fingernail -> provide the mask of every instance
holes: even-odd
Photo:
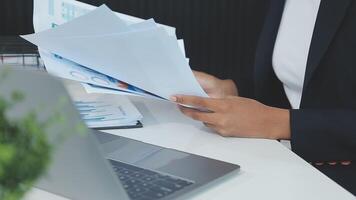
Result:
[[[174,102],[178,102],[176,101],[178,100],[177,97],[173,96],[174,97],[170,97],[170,100]]]

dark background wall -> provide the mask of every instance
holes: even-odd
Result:
[[[257,41],[267,8],[268,1],[254,0],[83,0],[81,1],[95,5],[99,5],[105,3],[113,10],[139,17],[147,19],[154,18],[157,22],[173,26],[177,28],[177,36],[185,40],[187,54],[191,60],[190,64],[193,69],[207,72],[222,78],[230,78],[235,80],[242,89],[241,94],[248,96],[251,94],[252,78],[252,68],[255,50]],[[0,35],[15,35],[33,32],[32,23],[32,0],[1,0],[0,7]]]

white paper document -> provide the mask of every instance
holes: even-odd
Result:
[[[85,67],[54,54],[48,53],[50,52],[40,51],[41,58],[45,64],[47,72],[55,76],[62,78],[80,82],[88,84],[87,88],[90,87],[96,86],[97,89],[104,89],[118,92],[116,94],[129,94],[134,94],[147,97],[152,97],[156,98],[157,97],[149,93],[138,88],[113,78],[104,74],[102,74],[91,69]]]
[[[98,8],[59,26],[34,34],[23,36],[23,38],[35,44],[42,50],[41,54],[47,67],[49,72],[59,77],[66,78],[101,87],[105,89],[112,89],[144,96],[157,96],[167,100],[173,95],[180,94],[208,97],[195,78],[185,57],[184,48],[184,43],[177,41],[176,37],[169,32],[167,28],[158,25],[152,20],[140,21],[136,23],[127,23],[115,14],[107,7],[104,5]]]
[[[102,99],[91,99],[86,98],[85,100],[79,100],[75,102],[75,106],[76,106],[83,120],[90,128],[105,128],[125,126],[135,126],[142,118],[142,116],[132,103],[126,98]]]
[[[129,92],[118,90],[116,90],[109,88],[102,87],[95,85],[83,83],[81,83],[82,86],[86,92],[86,93],[91,94],[97,94],[95,93],[104,94],[113,94],[129,96],[141,96],[130,92]]]

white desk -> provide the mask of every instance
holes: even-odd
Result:
[[[201,124],[186,118],[182,115],[174,105],[155,101],[132,97],[133,102],[137,106],[144,116],[143,122],[144,128],[140,129],[106,131],[109,133],[134,139],[164,147],[171,148],[191,153],[241,165],[242,168],[240,173],[232,176],[220,183],[216,184],[208,190],[198,193],[191,198],[204,200],[213,199],[235,200],[236,199],[293,199],[297,200],[306,199],[319,199],[328,200],[355,199],[355,197],[315,169],[277,141],[254,139],[224,138],[210,131]],[[27,196],[26,200],[61,200],[64,199],[40,190],[35,189]],[[75,91],[75,96],[79,96],[83,95],[75,85],[70,85],[71,91]]]

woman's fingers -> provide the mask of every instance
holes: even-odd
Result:
[[[216,121],[214,113],[202,112],[195,109],[188,108],[181,106],[179,107],[182,113],[187,116],[195,120],[200,121],[207,124],[214,125]]]
[[[171,100],[181,105],[190,106],[191,106],[198,109],[203,109],[209,111],[217,111],[219,108],[219,100],[217,99],[206,98],[194,96],[176,95],[171,98]]]

